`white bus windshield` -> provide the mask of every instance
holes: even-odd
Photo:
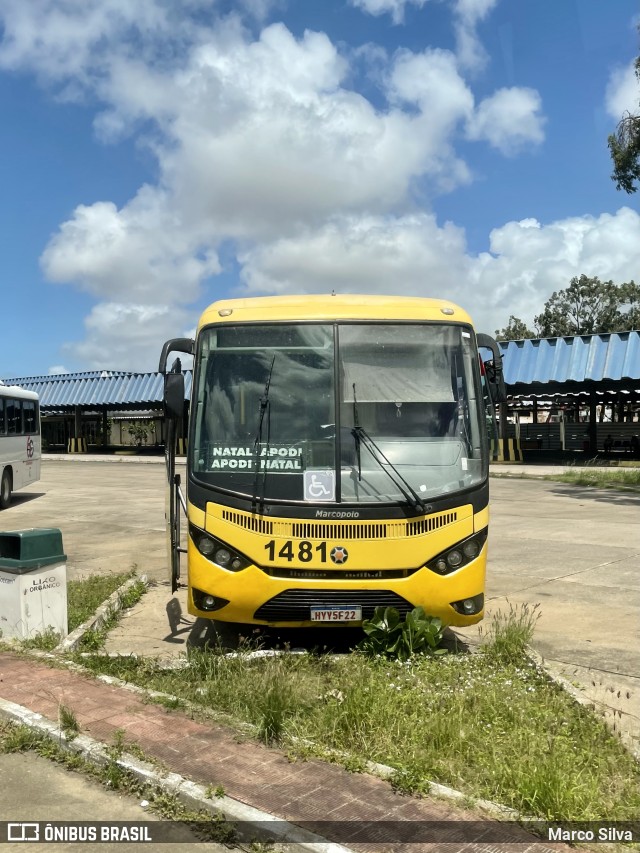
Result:
[[[427,323],[364,323],[227,325],[203,329],[198,342],[191,448],[192,471],[199,481],[223,490],[263,500],[350,503],[413,503],[478,485],[487,475],[487,449],[477,356],[471,330],[463,326]]]

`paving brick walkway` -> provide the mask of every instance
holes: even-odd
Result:
[[[137,742],[147,756],[162,763],[168,769],[204,785],[223,786],[226,795],[275,816],[313,831],[312,821],[343,823],[339,837],[330,839],[355,850],[418,853],[433,851],[480,853],[516,851],[522,853],[568,850],[564,845],[549,846],[522,830],[520,843],[497,843],[494,821],[487,821],[487,839],[471,843],[453,828],[438,842],[405,843],[397,841],[398,827],[415,820],[424,829],[424,822],[477,821],[477,816],[439,800],[396,794],[387,782],[366,774],[353,774],[338,766],[314,760],[290,761],[282,752],[239,737],[236,732],[223,726],[195,721],[180,713],[146,702],[142,695],[73,670],[50,666],[41,659],[24,658],[7,651],[0,653],[0,697],[56,721],[62,703],[75,714],[81,732],[106,744],[113,744],[115,731],[124,730],[126,740]],[[366,843],[350,842],[349,832],[363,832],[363,822],[375,822],[382,845],[373,843],[374,829],[368,829]]]

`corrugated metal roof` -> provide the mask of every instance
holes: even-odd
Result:
[[[640,390],[640,330],[627,332],[573,337],[522,340],[498,343],[504,357],[504,372],[509,394],[516,396],[530,392],[573,393],[579,391]],[[5,382],[39,393],[42,409],[60,411],[78,406],[89,408],[103,407],[123,409],[136,408],[152,409],[161,407],[163,394],[163,375],[159,373],[132,373],[108,370],[9,379]],[[185,400],[191,395],[192,371],[186,370],[185,375]]]
[[[113,408],[158,408],[162,405],[164,382],[163,375],[159,373],[131,373],[105,371],[34,377],[26,377],[8,380],[7,384],[14,384],[38,393],[42,411],[71,409],[76,406],[88,408],[104,407]],[[189,398],[191,389],[192,371],[184,371],[185,379],[185,399]]]
[[[504,376],[509,392],[518,388],[518,393],[526,387],[552,386],[558,390],[575,390],[578,384],[592,390],[599,386],[603,389],[640,387],[640,331],[625,332],[574,337],[537,339],[503,342],[498,343],[503,355]]]

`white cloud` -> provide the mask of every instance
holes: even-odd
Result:
[[[477,29],[478,23],[486,18],[489,13],[497,4],[498,0],[454,0],[454,26],[456,38],[456,54],[461,68],[472,70],[477,70],[483,67],[487,60],[487,54],[477,36]]]
[[[52,365],[48,371],[48,375],[62,375],[70,373],[68,369],[62,365]]]
[[[620,283],[637,278],[640,265],[640,214],[624,206],[614,214],[573,217],[543,225],[534,220],[508,223],[492,231],[490,238],[490,253],[483,253],[474,260],[470,284],[474,293],[481,294],[487,305],[482,312],[491,331],[505,325],[510,314],[518,316],[530,324],[553,292],[567,287],[572,277],[582,274]]]
[[[466,275],[460,275],[466,266],[464,231],[449,223],[439,228],[433,215],[423,213],[401,217],[340,217],[315,230],[309,230],[296,237],[284,238],[257,246],[239,257],[243,267],[242,277],[248,293],[321,292],[391,292],[436,297],[444,288],[453,299],[452,289],[464,282]]]
[[[65,346],[65,353],[90,369],[136,370],[143,371],[157,371],[161,345],[165,340],[180,336],[193,322],[193,317],[186,311],[165,305],[156,306],[112,303],[98,303],[85,320],[86,337],[84,341]]]
[[[625,113],[637,114],[640,106],[640,82],[636,76],[634,62],[632,61],[626,67],[616,69],[611,73],[606,90],[605,103],[608,114],[618,122]]]
[[[144,47],[160,36],[169,34],[172,29],[171,3],[165,3],[158,0],[136,0],[135,4],[126,0],[67,0],[63,5],[57,0],[3,0],[0,16],[4,32],[0,52],[0,67],[15,69],[26,68],[32,69],[50,81],[71,77],[83,82],[89,69],[97,69],[104,60],[106,46],[123,45],[133,30]]]
[[[432,215],[338,219],[314,231],[258,246],[242,255],[244,295],[303,292],[383,293],[448,298],[464,307],[471,315],[479,330],[491,333],[506,324],[511,313],[531,324],[553,291],[567,287],[572,277],[583,273],[619,283],[634,278],[640,265],[640,214],[623,207],[615,215],[573,217],[544,225],[531,219],[508,223],[491,232],[490,252],[472,256],[466,249],[464,230],[450,223],[439,227]]]
[[[173,213],[163,194],[149,187],[142,189],[131,203],[119,211],[112,202],[97,202],[90,206],[81,205],[75,210],[73,218],[64,223],[48,245],[42,257],[43,270],[50,280],[60,282],[75,282],[80,288],[100,298],[108,295],[111,299],[123,299],[150,304],[193,301],[198,295],[200,284],[205,278],[221,271],[216,254],[211,248],[200,250],[197,231],[185,228],[178,212]]]
[[[523,148],[542,143],[544,139],[544,129],[545,119],[541,112],[542,103],[537,91],[527,88],[501,88],[495,93],[482,101],[468,121],[467,134],[471,140],[485,140],[505,155],[512,156],[520,152]]]
[[[389,13],[394,24],[398,24],[402,23],[404,19],[405,9],[408,5],[413,5],[421,8],[428,0],[350,0],[351,4],[374,16],[378,16]]]
[[[430,213],[417,210],[413,190],[432,196],[463,185],[471,179],[469,169],[454,147],[458,135],[487,142],[508,153],[542,138],[539,95],[531,90],[502,90],[475,107],[472,89],[460,71],[470,60],[476,26],[492,8],[495,0],[458,0],[453,7],[458,34],[470,40],[457,53],[429,48],[421,52],[376,53],[380,90],[374,103],[350,87],[352,67],[326,34],[307,31],[297,38],[282,24],[272,24],[253,37],[237,14],[218,19],[209,0],[187,0],[200,14],[191,18],[177,0],[32,0],[4,0],[0,12],[4,35],[0,48],[0,66],[33,70],[64,87],[75,86],[102,106],[94,127],[101,140],[115,141],[144,127],[144,142],[157,159],[159,178],[156,186],[144,186],[121,208],[108,199],[78,206],[49,242],[40,260],[46,276],[54,282],[69,282],[98,300],[86,322],[86,339],[66,348],[77,363],[91,367],[155,369],[160,343],[194,326],[192,306],[201,296],[203,285],[220,273],[219,248],[224,242],[243,264],[243,285],[250,291],[353,289],[446,296],[467,305],[469,282],[476,282],[471,311],[483,316],[497,282],[488,273],[513,255],[477,259],[467,254],[463,230],[450,223],[440,226]],[[367,12],[401,16],[407,2],[359,0]],[[244,5],[257,16],[269,13],[270,2],[247,0]]]

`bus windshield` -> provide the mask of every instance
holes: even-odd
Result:
[[[471,328],[462,325],[431,323],[343,323],[318,323],[222,325],[203,329],[198,341],[190,450],[193,475],[198,481],[221,490],[266,501],[361,504],[386,503],[412,504],[477,485],[487,476],[488,458],[478,360]]]

